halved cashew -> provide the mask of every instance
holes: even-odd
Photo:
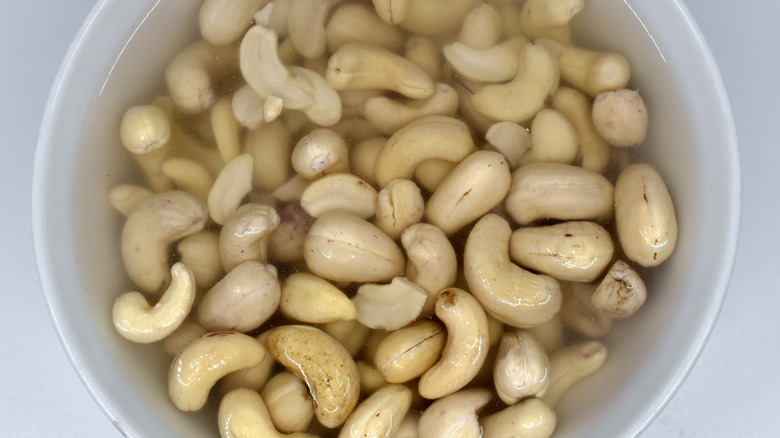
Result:
[[[615,218],[619,242],[627,257],[645,267],[658,265],[670,257],[676,246],[678,230],[674,205],[665,183],[658,171],[648,164],[631,164],[620,172],[615,187]]]
[[[495,149],[503,154],[512,170],[517,167],[521,157],[530,149],[532,144],[531,135],[527,129],[518,123],[512,122],[505,121],[492,124],[485,134],[485,138]]]
[[[206,403],[210,390],[219,379],[232,372],[258,365],[266,355],[266,349],[258,340],[244,334],[230,331],[221,331],[207,334],[190,342],[173,361],[170,368],[168,379],[168,389],[170,398],[176,407],[183,411],[196,411],[201,409]]]
[[[549,360],[545,351],[529,332],[515,329],[504,333],[501,337],[494,369],[494,383],[498,396],[504,403],[511,405],[529,397],[534,397],[544,393],[549,385]]]
[[[396,54],[380,47],[363,43],[350,42],[343,45],[330,57],[325,77],[329,84],[337,90],[378,89],[394,91],[408,97],[421,99],[429,97],[434,94],[435,83],[431,77],[421,68],[412,62]]]
[[[317,58],[326,52],[326,22],[334,7],[344,0],[290,0],[290,6],[287,18],[287,29],[289,33],[289,37],[297,51],[306,58]]]
[[[413,181],[402,179],[392,181],[378,192],[374,223],[392,239],[397,239],[406,228],[420,221],[424,215],[424,200],[419,187]]]
[[[506,324],[517,327],[528,327],[542,323],[553,317],[560,310],[561,298],[560,284],[555,279],[547,276],[534,274],[510,262],[508,247],[512,231],[508,222],[496,214],[487,214],[478,221],[467,237],[464,253],[464,272],[471,291],[491,316]]]
[[[329,19],[325,27],[327,47],[331,53],[336,52],[338,48],[349,42],[359,42],[371,44],[393,51],[403,46],[404,36],[400,29],[385,22],[377,15],[373,7],[367,4],[355,3],[346,3],[337,7]]]
[[[220,393],[225,394],[237,388],[246,388],[258,392],[262,391],[267,383],[278,370],[276,368],[277,365],[275,359],[270,354],[266,354],[260,363],[252,367],[241,369],[224,376],[218,383]],[[265,345],[265,341],[268,331],[266,331],[255,337],[261,344]]]
[[[408,258],[405,274],[407,278],[414,282],[424,289],[428,295],[422,314],[427,315],[432,312],[438,292],[455,284],[458,272],[458,263],[456,254],[451,242],[443,231],[436,226],[426,223],[418,223],[408,227],[401,235],[401,241]]]
[[[567,281],[588,282],[596,280],[603,272],[612,260],[614,252],[614,246],[609,232],[595,222],[579,221],[569,221],[551,225],[534,227],[525,227],[515,230],[512,234],[509,244],[510,258],[519,264],[558,279]]]
[[[416,284],[403,277],[395,277],[390,284],[375,284],[367,283],[360,286],[356,296],[352,300],[357,311],[357,318],[364,326],[386,330],[396,330],[407,325],[419,316],[425,303],[427,296],[426,292]]]
[[[486,49],[493,46],[500,40],[502,32],[501,25],[501,19],[498,11],[495,6],[485,2],[480,2],[465,16],[458,35],[458,41],[476,49]]]
[[[268,244],[269,260],[275,263],[289,263],[298,261],[303,259],[303,251],[304,243],[310,227],[314,223],[315,219],[308,215],[301,207],[299,202],[293,201],[279,211],[281,221],[269,238]]]
[[[291,73],[309,81],[312,87],[311,93],[314,98],[313,104],[302,109],[312,123],[321,126],[334,126],[342,117],[342,102],[339,93],[330,86],[322,75],[310,69],[294,66],[289,67]]]
[[[313,180],[328,174],[349,171],[348,146],[343,138],[332,129],[320,128],[311,131],[298,141],[293,149],[291,158],[293,167],[298,174],[309,180]]]
[[[116,299],[113,306],[112,317],[114,327],[121,336],[131,341],[141,343],[149,343],[158,341],[166,337],[179,327],[189,313],[195,298],[195,282],[191,271],[183,263],[175,263],[171,269],[172,282],[154,307],[150,306],[143,294],[136,292],[127,292]]]
[[[313,397],[316,417],[321,424],[329,428],[337,427],[343,424],[351,414],[358,402],[360,391],[358,372],[353,359],[344,347],[336,340],[315,327],[298,325],[287,325],[275,328],[267,335],[266,344],[271,355],[291,372],[305,381]]]
[[[473,388],[459,391],[437,400],[427,407],[420,418],[418,424],[418,432],[420,437],[431,438],[446,438],[450,437],[469,438],[478,438],[482,436],[482,430],[478,421],[477,412],[491,400],[492,395],[489,390],[482,388]]]
[[[621,89],[620,90],[603,92],[596,96],[592,109],[592,119],[595,128],[602,138],[614,146],[623,147],[637,146],[643,142],[647,134],[648,116],[647,109],[641,96],[637,90]]]
[[[584,0],[526,0],[523,4],[521,11],[521,24],[524,32],[530,37],[535,38],[543,35],[546,30],[550,28],[568,24],[577,13],[583,9],[585,2]]]
[[[455,31],[461,24],[478,0],[409,0],[407,10],[400,21],[395,17],[395,24],[412,33],[427,36],[440,36]]]
[[[352,320],[338,320],[323,324],[321,327],[323,331],[338,341],[348,352],[353,357],[357,356],[365,345],[371,329],[361,324],[356,318]]]
[[[440,48],[440,44],[432,39],[416,35],[409,35],[404,46],[404,57],[420,67],[427,72],[430,77],[437,83],[441,81],[442,73],[442,56]],[[392,3],[398,3],[398,0],[393,0]]]
[[[438,361],[446,342],[447,335],[442,325],[435,321],[423,320],[411,324],[391,333],[380,342],[373,357],[373,363],[388,382],[393,383],[402,383],[410,381],[420,376]]]
[[[591,102],[589,98],[579,91],[569,87],[559,87],[552,99],[551,107],[565,116],[572,125],[579,140],[579,155],[578,160],[583,168],[602,174],[606,169],[609,162],[611,149],[609,144],[599,135],[593,123]]]
[[[603,364],[607,357],[607,349],[602,343],[595,341],[584,341],[562,349],[550,356],[550,384],[547,391],[540,399],[553,410],[559,401],[572,386],[598,370]]]
[[[462,160],[439,185],[428,201],[425,207],[426,219],[431,223],[437,226],[448,235],[455,233],[501,203],[509,190],[512,177],[507,161],[501,153],[490,151],[482,150],[473,153]]]
[[[284,371],[271,378],[263,388],[261,395],[273,423],[277,430],[284,433],[301,432],[306,430],[314,417],[313,401],[304,382],[288,371]]]
[[[249,154],[245,153],[238,156],[227,163],[217,177],[208,195],[207,202],[209,214],[212,220],[216,223],[220,225],[224,224],[228,217],[230,215],[238,209],[243,199],[252,189],[252,181],[254,158]]]
[[[202,230],[202,231],[192,234],[180,240],[176,246],[176,250],[179,255],[180,259],[193,273],[197,287],[201,290],[206,290],[212,287],[225,273],[219,252],[219,233],[212,230]]]
[[[518,69],[521,64],[520,54],[522,50],[530,41],[524,35],[518,35],[484,49],[475,48],[458,41],[444,46],[442,51],[446,59],[457,73],[469,80],[488,83],[496,83],[503,82],[513,79],[518,74]]]
[[[435,314],[447,327],[447,341],[440,360],[425,372],[419,380],[418,391],[421,396],[428,399],[437,399],[453,393],[464,387],[476,376],[487,357],[489,338],[488,321],[482,306],[470,293],[458,288],[447,288],[439,293],[435,307]]]
[[[248,260],[256,260],[264,264],[268,262],[268,243],[271,235],[279,224],[281,219],[275,208],[268,205],[253,203],[240,206],[236,211],[227,216],[220,231],[220,255],[222,263],[226,272],[230,272],[234,267]]]
[[[183,191],[168,191],[153,196],[137,206],[126,220],[121,236],[121,249],[124,265],[130,279],[145,292],[160,294],[170,281],[169,263],[170,257],[170,246],[173,242],[202,230],[208,217],[205,204],[196,197]]]
[[[590,299],[595,288],[595,284],[588,283],[564,282],[562,286],[564,296],[560,313],[560,318],[564,325],[574,332],[585,337],[593,339],[605,336],[611,329],[613,325],[613,318],[597,310],[591,303]]]
[[[166,70],[165,77],[168,92],[176,107],[187,114],[194,114],[202,112],[211,107],[216,100],[216,92],[213,85],[223,78],[235,73],[238,69],[238,52],[234,45],[213,45],[201,40],[190,45],[172,59]]]
[[[211,109],[210,118],[211,125],[214,137],[217,147],[224,162],[226,163],[238,156],[241,152],[240,136],[241,126],[233,112],[233,107],[231,98],[227,97],[220,97],[216,101]]]
[[[357,312],[355,306],[346,294],[329,282],[315,275],[304,272],[297,272],[286,278],[282,287],[280,309],[284,316],[291,319],[312,324],[325,323],[340,320],[351,320],[356,318]]]
[[[579,152],[579,140],[573,126],[563,114],[553,109],[545,108],[538,112],[531,123],[530,131],[531,137],[531,149],[519,160],[519,166],[535,162],[554,162],[566,164],[573,164]]]
[[[354,215],[340,212],[329,212],[318,218],[311,227],[304,243],[304,258],[311,272],[328,280],[350,282],[371,282],[388,281],[403,273],[405,262],[403,254],[394,241],[374,225]]]
[[[109,192],[109,201],[116,210],[126,217],[130,215],[136,207],[154,195],[153,191],[146,187],[132,184],[121,184],[112,188]]]
[[[171,183],[161,170],[162,164],[173,153],[173,147],[171,143],[171,123],[166,112],[159,106],[151,104],[149,105],[139,105],[130,107],[123,115],[120,126],[120,139],[127,150],[132,153],[142,172],[147,179],[151,188],[158,193],[172,188]]]
[[[567,82],[591,97],[595,97],[599,94],[606,91],[612,91],[625,88],[630,80],[631,72],[628,60],[620,53],[594,51],[571,45],[564,44],[545,38],[538,38],[537,43],[546,47],[554,53],[557,58],[561,79]]]
[[[370,98],[366,100],[363,111],[364,117],[375,126],[384,134],[391,135],[403,127],[422,117],[434,115],[453,117],[457,111],[458,99],[456,92],[452,87],[444,83],[436,83],[433,95],[424,99],[396,99],[383,95]]]
[[[467,125],[463,122],[452,117],[434,116],[425,117],[409,124],[399,130],[390,137],[377,158],[375,172],[378,186],[383,187],[395,179],[411,179],[416,167],[424,161],[434,159],[444,160],[457,163],[473,152],[475,148],[474,143]]]
[[[192,319],[185,319],[173,332],[162,340],[162,347],[169,356],[174,357],[180,353],[188,343],[209,332]]]
[[[609,270],[602,281],[591,296],[591,303],[597,310],[614,318],[625,318],[632,315],[642,306],[646,299],[647,292],[645,284],[639,274],[625,262],[618,259]]]
[[[205,0],[199,9],[199,29],[203,39],[215,45],[229,45],[237,42],[252,23],[254,14],[265,6],[270,0]]]
[[[376,190],[367,182],[350,173],[333,173],[313,181],[304,191],[300,200],[301,207],[311,216],[317,218],[328,212],[335,211],[340,211],[352,214],[366,220],[373,216],[377,210],[378,195]]]
[[[559,72],[558,63],[552,53],[543,46],[536,44],[526,44],[520,52],[519,64],[517,73],[513,79],[507,83],[486,85],[474,93],[471,100],[475,110],[486,117],[498,121],[513,121],[519,123],[529,120],[545,107],[545,103],[556,90],[559,83]]]
[[[281,120],[275,120],[256,129],[249,130],[246,136],[244,148],[247,153],[253,156],[253,172],[252,185],[256,190],[267,191],[272,191],[277,189],[289,179],[291,167],[292,135],[290,131]]]
[[[298,432],[290,434],[282,434],[276,430],[266,406],[261,396],[255,391],[245,388],[237,388],[227,393],[220,402],[218,413],[218,421],[221,438],[248,438],[252,437],[285,438],[317,438],[312,434]]]
[[[207,198],[213,184],[213,179],[209,170],[202,164],[197,161],[186,158],[173,157],[163,161],[161,169],[162,173],[180,189],[190,193],[205,201]]]
[[[209,330],[233,330],[241,332],[248,332],[259,327],[274,314],[279,304],[281,295],[281,285],[277,277],[276,268],[271,265],[265,265],[256,261],[246,261],[233,269],[205,294],[198,307],[197,319],[201,325]]]
[[[240,69],[243,77],[247,84],[265,100],[270,96],[281,98],[283,107],[291,109],[300,109],[308,107],[314,103],[311,83],[304,78],[292,74],[282,62],[278,52],[278,38],[276,32],[257,23],[247,31],[241,42],[239,51]]]
[[[391,437],[398,429],[412,402],[412,392],[408,387],[398,384],[389,384],[380,388],[359,404],[342,428],[338,436],[340,438],[387,437]]]
[[[532,398],[506,408],[481,420],[484,434],[484,438],[549,438],[553,433],[557,424],[557,417],[554,410],[538,399]]]
[[[506,210],[518,224],[525,225],[539,219],[579,220],[596,219],[606,219],[612,216],[615,202],[614,189],[611,182],[601,174],[575,166],[558,163],[532,163],[518,168],[513,174],[511,187],[505,201]]]

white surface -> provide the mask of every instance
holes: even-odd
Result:
[[[780,151],[771,137],[778,123],[773,98],[780,99],[780,86],[775,78],[780,72],[780,31],[774,22],[780,13],[780,3],[768,0],[750,0],[736,4],[722,0],[687,0],[688,5],[708,41],[719,64],[733,105],[741,146],[744,181],[744,211],[739,252],[730,290],[716,327],[699,361],[676,395],[642,437],[771,437],[780,431],[778,377],[772,366],[780,359],[780,322],[774,315],[780,304],[780,295],[774,290],[780,276],[774,265],[773,248],[780,240],[770,227],[778,212],[776,191],[780,184],[776,163],[780,162]],[[5,437],[50,436],[121,436],[95,404],[70,365],[49,320],[36,275],[30,227],[30,178],[37,132],[46,99],[64,53],[93,3],[85,0],[62,2],[36,0],[23,2],[1,2],[0,15],[6,19],[0,34],[4,43],[0,67],[2,109],[0,115],[5,156],[0,171],[5,187],[1,195],[5,211],[0,217],[3,222],[2,259],[5,299],[0,309],[0,355],[0,429]]]

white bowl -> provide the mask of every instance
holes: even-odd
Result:
[[[131,105],[148,102],[161,89],[165,65],[177,51],[197,36],[197,3],[190,0],[102,0],[96,5],[70,49],[53,89],[39,138],[33,183],[34,235],[39,272],[51,316],[77,373],[109,418],[125,435],[133,437],[216,437],[216,419],[178,411],[168,400],[166,377],[170,360],[154,346],[133,345],[117,336],[111,324],[111,306],[117,294],[130,289],[119,256],[120,218],[106,200],[110,187],[133,179],[117,134],[121,114]],[[736,250],[740,205],[740,174],[736,136],[724,88],[712,56],[684,6],[674,0],[589,0],[575,24],[575,33],[584,43],[625,53],[632,65],[633,85],[642,91],[651,116],[649,137],[635,159],[655,165],[668,182],[677,210],[680,236],[675,254],[648,280],[649,300],[638,314],[617,324],[605,341],[611,354],[603,370],[572,390],[560,404],[557,437],[626,437],[638,435],[664,406],[694,364],[714,324],[726,292]]]

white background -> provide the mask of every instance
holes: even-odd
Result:
[[[780,389],[777,364],[780,360],[780,290],[780,270],[777,263],[780,239],[774,225],[780,215],[778,191],[780,187],[780,116],[780,3],[775,0],[687,0],[687,5],[709,44],[720,67],[732,104],[740,139],[743,173],[743,216],[737,261],[726,302],[706,348],[682,387],[641,438],[692,437],[780,437]],[[30,221],[31,172],[38,128],[50,88],[66,50],[93,4],[91,0],[7,0],[0,2],[0,54],[0,88],[1,200],[0,302],[0,435],[7,437],[57,436],[62,437],[117,437],[121,436],[92,400],[69,363],[49,319],[35,270]]]

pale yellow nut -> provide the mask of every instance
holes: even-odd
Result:
[[[559,313],[547,321],[526,329],[538,342],[548,354],[562,348],[565,342],[566,333],[566,329],[560,317],[560,311]]]
[[[455,31],[463,22],[465,18],[478,0],[409,0],[407,9],[402,20],[394,22],[400,27],[414,34],[429,36],[440,36]]]
[[[155,105],[140,105],[130,107],[124,114],[120,126],[120,138],[126,149],[134,154],[146,154],[167,144],[170,139],[171,131],[169,120],[167,115],[162,109]]]
[[[367,139],[377,137],[383,134],[367,120],[363,117],[359,115],[352,115],[350,116],[345,116],[334,125],[333,124],[332,129],[344,138],[349,140],[350,144],[355,144]]]
[[[296,174],[272,192],[271,193],[274,198],[281,202],[290,202],[297,201],[299,202],[303,192],[310,183],[309,180],[300,175]]]
[[[201,409],[206,403],[210,390],[219,379],[232,372],[242,369],[252,367],[260,363],[266,355],[266,350],[260,342],[249,336],[237,332],[224,331],[209,333],[190,342],[173,361],[170,368],[168,379],[168,389],[170,398],[176,407],[183,411],[196,411]]]
[[[198,114],[212,107],[217,97],[214,85],[224,78],[236,73],[239,69],[238,52],[234,45],[212,45],[205,41],[199,41],[190,45],[172,59],[165,72],[165,79],[169,95],[176,107],[187,114]]]
[[[485,134],[485,138],[492,147],[503,154],[512,170],[516,169],[521,158],[531,147],[531,136],[529,130],[518,123],[505,121],[492,124]]]
[[[328,50],[332,53],[347,42],[359,42],[373,44],[392,51],[396,51],[403,45],[404,35],[401,30],[382,20],[371,5],[358,3],[347,3],[338,6],[328,20],[325,29],[325,33]]]
[[[599,173],[603,173],[609,164],[611,147],[597,132],[591,116],[592,110],[591,100],[581,92],[569,87],[559,87],[552,99],[551,107],[565,116],[572,125],[579,140],[579,155],[577,161],[584,168]]]
[[[266,264],[268,260],[268,243],[271,235],[280,223],[281,219],[275,208],[268,205],[256,203],[249,203],[241,206],[226,217],[220,232],[220,240],[219,249],[221,261],[226,272],[230,272],[236,266],[246,261],[254,260]]]
[[[344,0],[291,0],[287,18],[287,29],[291,40],[297,51],[306,58],[317,58],[326,52],[326,23],[335,6]]]
[[[395,433],[392,438],[418,438],[418,423],[421,413],[419,410],[412,408],[403,419],[398,429]]]
[[[557,424],[557,417],[554,410],[538,399],[532,398],[503,409],[482,419],[481,422],[485,438],[513,438],[517,437],[528,438],[548,438],[552,436]]]
[[[467,438],[478,438],[482,436],[482,430],[478,420],[477,412],[486,405],[492,398],[491,392],[484,388],[473,388],[462,390],[435,401],[425,409],[418,423],[419,437],[434,438],[458,437]]]
[[[329,212],[338,211],[352,214],[363,219],[371,218],[377,212],[378,193],[369,183],[350,173],[332,173],[315,180],[303,191],[300,201],[301,206],[307,214],[315,218]]]
[[[615,186],[615,218],[620,245],[628,258],[645,267],[658,265],[670,257],[676,247],[678,230],[674,205],[665,182],[657,170],[647,164],[632,164],[621,171]]]
[[[511,80],[517,75],[521,60],[520,55],[521,49],[531,42],[525,36],[519,35],[498,43],[490,47],[482,49],[475,48],[458,41],[444,46],[442,51],[446,59],[458,75],[460,75],[469,80],[488,83],[498,83]]]
[[[597,310],[590,302],[590,298],[596,286],[591,283],[563,282],[562,287],[564,296],[560,314],[560,319],[571,331],[588,338],[594,339],[603,337],[612,329],[613,323],[613,318],[608,315]]]
[[[261,395],[275,428],[280,432],[285,433],[301,432],[306,431],[314,417],[313,401],[305,382],[288,371],[284,371],[271,378],[263,388]]]
[[[389,24],[399,24],[404,18],[409,6],[410,0],[373,0],[373,4],[377,14],[383,21]]]
[[[553,109],[545,108],[538,112],[532,121],[530,129],[531,139],[531,148],[519,161],[519,166],[535,162],[553,162],[565,164],[573,164],[578,155],[580,149],[578,136],[573,126],[563,114]]]
[[[251,129],[256,129],[262,126],[266,123],[267,116],[266,111],[266,99],[258,94],[249,86],[245,84],[233,93],[231,100],[231,106],[234,116],[241,126]]]
[[[113,324],[118,333],[124,338],[134,342],[147,343],[155,342],[165,338],[178,328],[188,315],[195,299],[195,282],[191,271],[183,263],[175,263],[171,269],[172,282],[154,306],[149,305],[145,297],[140,292],[128,292],[117,298],[114,303],[112,313]]]
[[[291,372],[305,381],[313,397],[316,417],[321,424],[329,428],[337,427],[343,424],[355,408],[358,402],[360,391],[358,372],[353,359],[340,343],[320,330],[310,326],[288,325],[273,329],[268,335],[266,342],[268,350],[274,358]]]
[[[218,383],[218,388],[221,394],[225,394],[237,388],[246,388],[257,392],[261,391],[278,370],[276,369],[277,364],[274,357],[267,353],[258,365],[233,372],[223,377]],[[261,344],[265,345],[265,341],[268,331],[266,331],[255,337]]]
[[[270,0],[205,0],[201,6],[199,12],[199,30],[203,39],[215,45],[229,45],[237,42],[252,23],[253,15],[267,4]]]
[[[321,329],[326,333],[338,341],[348,352],[353,357],[357,356],[366,344],[371,329],[361,324],[357,319],[348,320],[343,320],[333,321],[322,325]]]
[[[176,185],[180,189],[190,193],[205,201],[207,198],[213,184],[213,178],[209,170],[204,165],[197,161],[186,158],[173,157],[163,161],[161,169],[162,173]]]
[[[181,262],[188,266],[193,273],[196,284],[200,290],[206,290],[210,288],[225,274],[219,252],[219,233],[212,230],[202,230],[202,231],[192,234],[180,240],[176,246],[176,250],[179,255]]]
[[[310,83],[312,88],[311,94],[315,101],[310,105],[301,109],[311,122],[319,126],[327,127],[335,125],[342,117],[342,102],[339,93],[329,85],[321,73],[313,70],[296,66],[290,66],[289,69],[292,74],[304,79]]]
[[[291,263],[303,260],[303,251],[304,243],[310,227],[314,223],[315,219],[308,215],[301,207],[299,202],[293,201],[280,210],[279,214],[281,221],[269,238],[268,244],[269,260],[273,263]]]
[[[568,24],[577,13],[582,10],[585,4],[585,0],[526,0],[523,4],[521,12],[521,24],[524,32],[530,37],[538,37],[543,35],[545,31],[550,28]]]
[[[400,425],[402,420],[408,411],[412,401],[412,391],[404,385],[390,384],[380,388],[359,404],[345,424],[338,436],[340,438],[385,437],[392,437]]]
[[[132,184],[121,184],[112,188],[109,192],[109,201],[113,207],[125,217],[129,216],[136,207],[154,195],[153,191],[146,187]]]
[[[370,395],[388,383],[384,377],[375,366],[363,360],[357,360],[356,364],[359,373],[361,385],[361,393],[364,395]]]
[[[417,285],[403,277],[396,277],[388,284],[374,284],[368,283],[361,285],[352,300],[357,311],[357,319],[367,327],[386,330],[395,330],[407,325],[419,316],[426,301],[427,295],[425,291]]]
[[[644,303],[646,299],[647,291],[645,284],[640,275],[625,262],[618,259],[610,268],[604,278],[591,296],[591,304],[600,312],[608,315],[613,318],[625,318],[635,313]]]
[[[438,115],[451,117],[455,116],[458,104],[458,97],[453,88],[446,83],[436,83],[434,92],[430,97],[423,99],[398,99],[382,95],[366,99],[363,109],[364,117],[375,126],[384,134],[391,135],[403,127],[420,118],[433,115]]]
[[[409,35],[404,46],[404,57],[420,67],[437,83],[441,82],[442,75],[443,59],[439,44],[431,38],[415,35]],[[398,0],[392,0],[392,3],[398,3]]]
[[[291,167],[292,133],[282,120],[277,120],[247,132],[244,144],[245,151],[254,157],[252,185],[256,190],[267,191],[274,191],[285,183],[289,179]]]
[[[407,326],[392,332],[379,343],[373,358],[373,363],[388,382],[393,383],[402,383],[410,381],[420,376],[438,361],[446,342],[447,335],[442,325],[437,322],[429,320],[415,322]]]
[[[214,137],[223,160],[226,163],[238,156],[241,152],[240,136],[241,126],[233,112],[232,99],[228,97],[219,97],[211,109],[211,115],[210,119]]]
[[[216,178],[207,198],[207,204],[210,217],[216,223],[220,225],[224,224],[228,217],[230,215],[237,210],[245,196],[251,191],[252,187],[253,164],[254,160],[251,155],[245,153],[236,157],[228,162]]]
[[[299,175],[309,180],[313,180],[328,174],[345,172],[349,170],[348,146],[343,137],[331,129],[321,128],[311,131],[299,140],[293,149],[291,157],[292,166]]]
[[[464,18],[458,37],[458,41],[476,49],[486,49],[494,45],[499,42],[502,33],[500,16],[496,7],[488,3],[482,2],[474,6],[471,10]]]
[[[505,404],[512,405],[521,400],[543,394],[549,385],[549,359],[544,349],[529,332],[522,330],[513,330],[505,332],[501,337],[494,369],[494,383],[498,396]]]
[[[447,327],[447,341],[440,360],[425,372],[419,380],[418,390],[421,396],[428,399],[437,399],[453,393],[467,385],[477,374],[487,358],[489,337],[487,318],[481,304],[469,293],[459,288],[448,288],[439,293],[435,307],[435,314]]]
[[[490,315],[506,324],[517,327],[528,327],[542,323],[553,317],[560,310],[561,298],[560,285],[554,278],[529,272],[511,262],[508,249],[512,231],[508,222],[498,215],[489,214],[482,217],[472,229],[467,238],[464,253],[464,273],[472,293]]]
[[[325,323],[340,320],[352,320],[356,318],[357,312],[355,306],[346,294],[331,283],[315,275],[304,272],[297,272],[286,278],[282,287],[280,309],[285,317],[298,321],[313,324]]]
[[[288,37],[288,31],[287,27],[289,12],[291,5],[291,0],[275,0],[270,2],[254,14],[253,18],[255,23],[262,25],[271,29],[281,37]]]
[[[648,111],[640,94],[637,90],[619,89],[621,90],[603,92],[597,95],[593,103],[592,116],[594,127],[601,137],[612,145],[619,147],[630,147],[640,145],[646,137],[648,121]]]
[[[602,343],[595,341],[583,341],[560,350],[550,356],[550,375],[551,381],[547,392],[540,399],[553,410],[562,397],[576,384],[600,369],[607,358],[607,349]]]
[[[397,239],[405,229],[421,220],[424,215],[424,206],[425,202],[419,187],[413,181],[400,179],[392,181],[378,193],[376,206],[374,223],[391,238]]]
[[[218,414],[218,424],[221,438],[251,438],[261,436],[271,438],[316,438],[316,436],[307,433],[297,432],[290,434],[283,434],[276,430],[267,408],[260,395],[255,391],[245,388],[237,388],[227,393],[220,402]]]
[[[446,234],[437,227],[427,223],[417,223],[406,228],[401,235],[401,242],[407,255],[407,260],[405,276],[424,289],[428,295],[422,314],[427,315],[432,313],[436,297],[439,291],[455,284],[458,272],[458,260],[454,249]]]
[[[169,356],[174,357],[180,353],[188,343],[209,332],[195,321],[191,319],[185,319],[179,326],[179,327],[161,341],[164,350]]]
[[[455,89],[459,99],[459,113],[468,124],[475,130],[484,134],[497,121],[483,114],[476,109],[473,100],[474,95],[483,85],[456,81],[450,84]]]
[[[457,163],[441,159],[430,159],[420,163],[415,167],[413,179],[422,188],[431,193],[435,192],[439,186],[459,163]]]

